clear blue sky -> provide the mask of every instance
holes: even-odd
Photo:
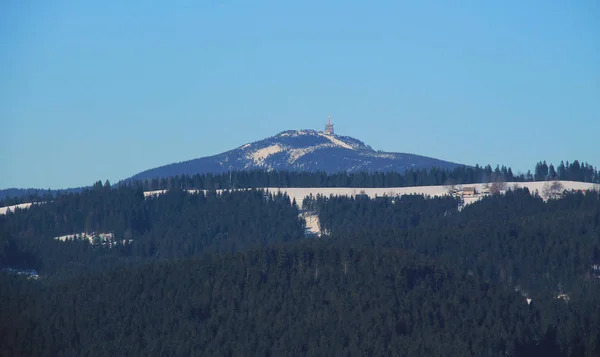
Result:
[[[578,159],[600,167],[600,2],[596,0],[554,1],[301,1],[235,1],[231,0],[177,1],[29,1],[7,0],[0,2],[0,129],[3,137],[0,155],[0,188],[16,187],[69,188],[107,179],[114,182],[158,165],[216,154],[288,129],[321,128],[330,114],[339,134],[356,137],[376,149],[420,154],[467,164],[504,164],[524,173],[542,159],[553,162]]]

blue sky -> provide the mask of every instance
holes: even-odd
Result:
[[[518,171],[531,170],[537,161],[583,160],[600,167],[600,2],[594,0],[564,1],[259,1],[208,0],[204,1],[25,1],[9,0],[0,2],[0,123],[3,143],[0,153],[0,188],[17,187],[62,188],[87,185],[99,180],[117,181],[151,167],[216,154],[288,129],[321,128],[330,114],[339,134],[356,137],[376,149],[420,154],[467,164],[504,164]]]

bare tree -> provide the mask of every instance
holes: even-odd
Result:
[[[500,194],[506,191],[507,187],[507,183],[502,175],[495,176],[490,186],[490,193],[496,195],[496,194]]]
[[[555,181],[549,181],[545,183],[542,189],[542,192],[543,198],[548,199],[552,199],[560,197],[560,194],[563,192],[564,188],[563,184],[559,181],[557,180],[553,180]]]
[[[457,184],[455,179],[451,178],[450,178],[446,180],[445,187],[447,194],[453,196],[457,194],[462,188],[461,186]]]

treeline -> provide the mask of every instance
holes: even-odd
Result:
[[[537,163],[533,174],[529,171],[525,174],[514,174],[511,168],[504,166],[491,166],[459,167],[451,170],[437,168],[408,170],[404,172],[370,172],[329,174],[322,172],[266,171],[259,170],[245,171],[236,171],[220,174],[201,174],[190,176],[176,176],[167,178],[138,181],[126,181],[118,183],[117,186],[141,187],[144,191],[167,190],[172,188],[213,190],[238,188],[285,187],[404,187],[481,183],[497,181],[518,182],[549,180],[553,179],[600,183],[600,175],[597,169],[586,163],[575,160],[571,163],[561,162],[555,170],[553,164],[548,165],[545,161]],[[58,195],[65,194],[69,191],[41,191],[29,192],[26,196],[12,197],[4,197],[0,202],[0,207],[26,202],[47,201]]]
[[[563,180],[583,182],[589,182],[600,183],[600,174],[597,169],[587,163],[580,163],[576,160],[570,163],[567,160],[566,165],[563,161],[555,168],[553,164],[548,165],[545,161],[537,163],[535,169],[533,178],[535,181],[556,180]]]
[[[86,188],[82,187],[80,188],[64,189],[58,190],[29,188],[27,189],[21,189],[13,188],[0,190],[0,207],[2,207],[30,202],[42,202],[51,200],[58,195],[81,192]]]

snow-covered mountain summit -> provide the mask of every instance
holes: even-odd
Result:
[[[132,177],[132,179],[144,179],[160,177],[166,177],[185,174],[190,175],[201,173],[221,173],[230,170],[248,170],[255,169],[301,171],[324,171],[330,173],[345,171],[353,172],[366,171],[404,171],[411,168],[428,168],[432,167],[453,168],[462,165],[436,159],[413,154],[376,151],[358,139],[333,134],[331,126],[331,133],[313,130],[290,130],[281,132],[276,135],[256,142],[248,143],[229,151],[220,154],[167,165],[145,171]]]

